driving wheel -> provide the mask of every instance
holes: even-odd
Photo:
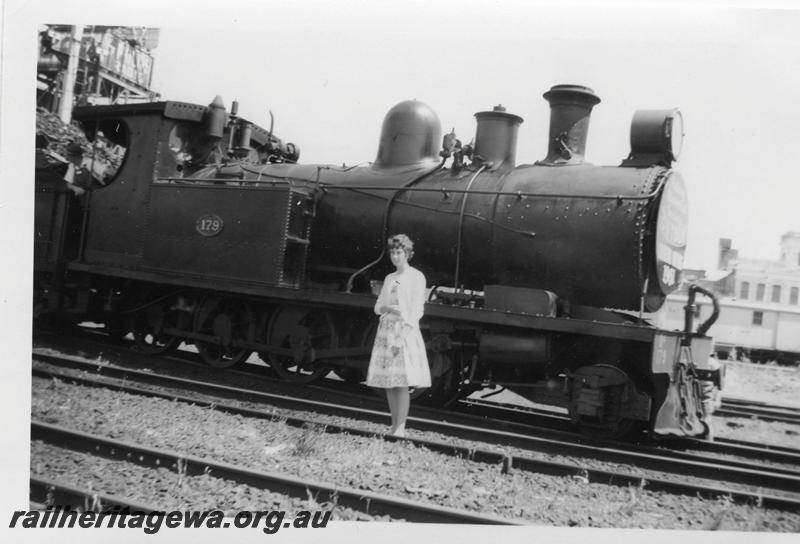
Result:
[[[241,364],[248,358],[252,350],[237,344],[237,342],[252,342],[255,332],[255,326],[253,313],[249,304],[242,300],[214,297],[209,297],[204,300],[196,314],[193,332],[214,337],[212,341],[197,341],[196,345],[201,359],[211,366],[219,368],[226,368]]]
[[[280,307],[274,314],[270,322],[267,337],[268,345],[285,350],[290,350],[291,354],[269,354],[269,362],[274,371],[285,380],[297,383],[309,383],[326,374],[331,369],[324,362],[316,358],[315,351],[339,347],[332,316],[329,312],[319,309],[288,306]]]
[[[169,328],[179,329],[182,323],[186,318],[184,313],[174,309],[178,297],[169,297],[149,305],[135,314],[133,318],[133,337],[138,350],[147,354],[166,354],[175,350],[181,344],[181,339],[163,332]]]

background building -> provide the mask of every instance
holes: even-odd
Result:
[[[154,28],[101,26],[42,25],[39,30],[39,56],[37,70],[37,106],[59,114],[63,122],[69,122],[72,106],[90,104],[94,105],[151,101],[158,100],[160,96],[150,89],[154,59],[151,52],[158,46],[159,30]]]
[[[800,287],[800,232],[787,232],[781,237],[780,248],[780,260],[775,261],[734,257],[725,263],[729,269],[735,272],[736,283],[734,296],[741,300],[760,302],[782,306],[786,306],[790,309],[799,305]],[[720,266],[722,266],[722,256],[720,256]]]
[[[713,292],[719,297],[720,315],[710,332],[718,355],[724,358],[731,355],[749,358],[755,361],[775,360],[782,363],[800,364],[800,232],[787,232],[780,238],[780,259],[774,260],[741,258],[729,239],[719,239],[718,270],[707,273],[702,270],[684,270],[681,287],[668,297],[663,307],[653,318],[657,324],[669,329],[683,329],[684,307],[687,302],[687,289],[690,284],[695,283]],[[713,310],[711,302],[698,297],[695,313],[696,320],[702,321],[710,317]]]

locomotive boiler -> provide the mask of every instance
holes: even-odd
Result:
[[[636,111],[631,128],[631,152],[619,167],[595,166],[583,160],[591,111],[600,100],[589,87],[558,84],[545,93],[551,112],[547,157],[533,164],[516,165],[516,140],[522,118],[499,107],[477,113],[474,141],[464,146],[454,133],[442,135],[440,120],[430,107],[419,101],[401,102],[383,120],[376,160],[365,167],[298,164],[299,148],[226,110],[219,99],[207,107],[176,102],[77,108],[74,115],[93,142],[101,137],[125,156],[120,167],[78,201],[55,184],[39,183],[37,194],[36,313],[90,317],[120,334],[131,331],[141,350],[160,353],[191,342],[209,365],[235,366],[255,352],[282,378],[307,383],[333,371],[347,381],[362,381],[375,329],[374,294],[388,269],[384,243],[389,234],[403,232],[418,242],[413,264],[427,276],[431,292],[422,323],[434,386],[421,394],[431,401],[447,402],[488,387],[505,387],[536,402],[566,407],[575,425],[592,434],[619,435],[640,427],[657,434],[700,435],[706,431],[700,381],[720,382],[720,374],[707,368],[710,320],[695,330],[691,318],[695,289],[691,289],[684,331],[658,330],[646,320],[678,285],[686,242],[687,196],[682,178],[670,167],[679,151],[683,120],[677,110]]]

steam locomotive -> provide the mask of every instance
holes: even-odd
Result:
[[[299,165],[299,147],[237,115],[236,101],[228,112],[219,97],[207,106],[170,101],[130,105],[77,107],[72,115],[94,146],[118,160],[98,165],[92,152],[84,160],[93,173],[93,187],[80,197],[67,190],[59,172],[37,171],[35,224],[34,313],[36,318],[89,319],[104,323],[111,334],[132,334],[139,348],[148,353],[168,352],[182,343],[194,344],[202,360],[215,367],[237,366],[255,352],[282,378],[306,384],[333,371],[346,381],[362,382],[378,320],[371,309],[389,264],[385,248],[387,235],[403,232],[417,242],[413,264],[427,276],[430,290],[422,325],[434,385],[415,394],[443,404],[488,387],[505,387],[534,402],[567,408],[573,423],[592,435],[617,436],[642,428],[656,435],[700,436],[707,432],[702,384],[722,385],[720,373],[708,367],[711,318],[695,330],[692,315],[697,288],[691,288],[683,331],[659,330],[646,319],[678,285],[686,241],[687,198],[683,180],[671,167],[681,146],[682,120],[679,110],[640,110],[632,118],[630,155],[617,167],[599,167],[583,161],[591,110],[601,100],[589,87],[558,84],[543,94],[551,109],[548,155],[534,164],[516,166],[516,139],[523,119],[499,106],[476,114],[474,142],[464,145],[453,132],[442,135],[440,120],[430,107],[414,99],[395,105],[384,118],[376,160],[365,166]]]

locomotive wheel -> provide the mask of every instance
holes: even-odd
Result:
[[[364,329],[359,335],[358,331],[351,335],[352,342],[362,347],[372,347],[377,329],[378,323],[378,319],[372,319],[359,325]],[[363,368],[357,368],[347,367],[334,369],[334,373],[347,382],[353,384],[360,384],[365,381],[367,374],[367,366]],[[369,358],[367,358],[367,365],[369,362]]]
[[[468,396],[469,391],[460,390],[458,386],[458,370],[455,363],[461,355],[452,351],[428,353],[432,374],[432,384],[431,388],[423,391],[423,398],[419,401],[425,405],[438,407],[447,406],[460,398]]]
[[[194,332],[201,334],[214,336],[217,341],[197,341],[196,345],[201,359],[212,367],[221,368],[228,368],[243,363],[253,351],[248,348],[238,347],[233,345],[235,341],[241,341],[250,342],[254,338],[255,328],[253,313],[249,304],[245,301],[215,297],[205,299],[196,315],[194,325]]]
[[[287,306],[277,309],[270,322],[267,337],[269,345],[294,351],[292,356],[269,354],[269,363],[276,373],[285,380],[297,383],[310,383],[325,375],[331,369],[324,362],[314,359],[313,350],[338,348],[338,339],[331,314],[324,310]]]
[[[167,335],[162,331],[166,328],[179,328],[179,323],[182,314],[172,309],[176,301],[176,297],[170,297],[166,299],[151,305],[136,313],[133,319],[133,337],[138,350],[147,354],[163,354],[170,353],[179,347],[181,338]]]
[[[621,369],[611,365],[600,364],[592,366],[599,372],[593,378],[615,382],[599,389],[588,388],[585,397],[590,398],[595,398],[594,402],[601,398],[604,406],[599,417],[588,416],[582,413],[578,405],[578,399],[583,396],[583,385],[573,391],[573,399],[569,407],[569,413],[572,420],[585,436],[600,439],[618,439],[629,436],[639,429],[638,421],[626,417],[621,412],[623,399],[629,395],[631,391],[635,391],[635,387],[626,373]]]
[[[106,333],[112,340],[119,341],[123,340],[126,335],[130,332],[132,332],[133,323],[134,323],[133,319],[124,319],[118,316],[112,316],[106,321],[104,329]]]
[[[348,367],[346,368],[337,368],[333,369],[334,373],[343,380],[348,383],[355,384],[361,384],[366,378],[366,372],[360,369]]]
[[[257,337],[260,344],[268,343],[268,337],[269,325],[273,312],[271,307],[263,307],[258,310],[258,314]],[[257,354],[260,360],[266,364],[264,371],[267,376],[274,377],[277,375],[270,363],[270,353],[258,350]]]

